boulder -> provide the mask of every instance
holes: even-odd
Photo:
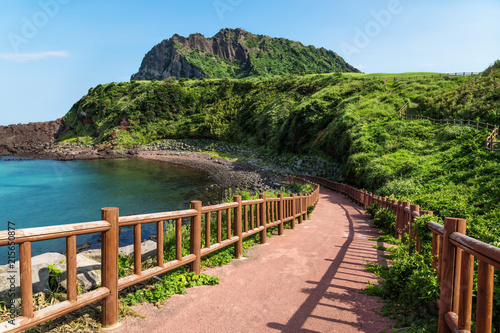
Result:
[[[77,255],[77,283],[81,286],[84,291],[87,291],[95,288],[101,285],[101,263],[87,256],[82,253]],[[61,286],[65,289],[67,289],[67,278],[66,263],[61,263],[55,266],[61,270]]]
[[[66,256],[58,253],[45,253],[32,258],[32,271],[33,293],[45,291],[50,291],[49,280],[49,276],[50,272],[47,266],[52,265],[61,271],[61,287],[67,289]],[[101,285],[101,249],[91,249],[77,254],[77,282],[85,292]],[[14,276],[14,281],[16,297],[20,297],[20,283],[19,262],[17,261],[12,270],[8,265],[0,266],[0,300],[5,298],[10,288],[10,282],[9,277]],[[156,257],[156,252],[157,246],[155,241],[147,240],[142,243],[141,252],[143,261],[150,257]],[[133,244],[119,249],[120,255],[128,255],[133,254]]]
[[[53,265],[57,267],[61,262],[65,262],[66,257],[59,253],[45,253],[32,258],[32,277],[33,293],[36,293],[50,290],[49,283],[49,271],[48,266]],[[0,280],[0,299],[5,298],[11,286],[11,281],[8,281],[9,277],[14,276],[13,280],[15,287],[16,296],[20,296],[20,282],[19,261],[16,261],[13,268],[10,268],[8,264],[0,267],[0,276],[2,277]]]
[[[157,243],[151,240],[147,240],[142,243],[141,250],[141,257],[143,261],[149,257],[156,257]],[[119,248],[119,254],[122,255],[128,255],[133,254],[134,250],[133,244],[131,245],[130,245]]]

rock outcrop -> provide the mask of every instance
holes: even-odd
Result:
[[[176,34],[171,38],[163,41],[145,55],[138,73],[132,75],[131,80],[163,80],[170,77],[181,78],[201,78],[242,77],[266,74],[298,74],[302,72],[308,74],[334,72],[358,72],[360,71],[348,64],[334,52],[322,48],[318,49],[311,46],[305,46],[301,43],[285,39],[252,34],[242,29],[229,29],[225,28],[218,32],[215,36],[208,38],[198,33],[193,34],[186,38]],[[276,64],[285,65],[279,68]]]
[[[60,136],[64,129],[64,123],[62,119],[58,119],[54,121],[42,122],[4,126],[0,126],[0,155],[15,154],[20,150],[24,150],[27,148],[33,149],[37,147],[42,147],[56,140]]]

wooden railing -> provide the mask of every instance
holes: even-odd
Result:
[[[284,223],[289,223],[294,228],[296,220],[300,223],[307,219],[307,208],[312,205],[316,205],[319,199],[319,185],[305,179],[287,176],[286,180],[294,182],[309,183],[314,186],[314,191],[307,195],[293,195],[289,197],[267,198],[263,193],[258,200],[241,201],[241,196],[235,196],[232,203],[202,207],[202,201],[192,201],[190,209],[170,212],[119,217],[119,208],[102,208],[101,213],[101,221],[84,223],[16,230],[14,234],[8,231],[0,231],[0,246],[12,246],[19,243],[20,280],[21,298],[21,316],[16,318],[14,324],[6,322],[0,324],[0,332],[20,332],[95,302],[102,300],[101,320],[104,327],[114,327],[118,322],[118,291],[187,264],[198,275],[201,269],[201,258],[215,251],[231,245],[235,246],[235,257],[240,258],[243,253],[243,239],[259,232],[261,243],[266,243],[266,233],[268,228],[278,226],[278,234],[283,235]],[[67,300],[35,312],[33,310],[33,294],[31,274],[31,243],[55,238],[66,238]],[[101,232],[101,253],[102,287],[81,295],[77,294],[76,236]],[[133,225],[134,235],[134,274],[119,279],[118,270],[119,228]],[[143,271],[141,260],[141,225],[155,223],[157,231],[157,266]],[[163,239],[165,222],[171,222],[175,227],[175,260],[164,262],[164,244]],[[189,219],[190,239],[190,254],[182,255],[182,219]],[[211,236],[212,218],[216,223],[216,239],[214,245]]]
[[[500,248],[492,246],[473,238],[466,236],[466,220],[446,217],[444,221],[444,226],[436,223],[430,223],[426,226],[433,233],[432,246],[432,254],[433,258],[432,267],[436,269],[438,281],[441,286],[439,302],[439,315],[438,332],[470,332],[471,326],[473,295],[474,267],[474,258],[478,259],[477,288],[477,303],[475,321],[475,333],[490,333],[492,328],[493,294],[494,268],[500,268]],[[378,207],[384,207],[392,210],[396,216],[395,237],[400,239],[403,233],[408,234],[410,240],[415,241],[417,250],[421,250],[421,243],[414,225],[414,219],[425,214],[432,215],[434,212],[421,210],[418,205],[413,205],[409,202],[397,201],[377,196],[351,186],[312,176],[302,176],[316,183],[344,194],[365,207],[376,203]]]
[[[494,151],[500,151],[500,149],[495,147],[498,144],[500,144],[500,142],[494,140],[497,138],[497,137],[499,133],[499,128],[497,127],[495,127],[491,133],[487,138],[485,141],[485,145],[487,150]]]
[[[432,125],[443,124],[451,124],[461,126],[466,126],[475,127],[477,131],[480,129],[484,129],[488,131],[492,130],[492,131],[485,141],[485,149],[492,151],[500,151],[500,148],[496,148],[496,145],[500,143],[499,141],[495,141],[499,133],[499,129],[497,125],[481,122],[475,120],[453,119],[435,119],[425,116],[417,114],[418,115],[408,115],[403,113],[408,107],[409,103],[407,102],[398,112],[399,116],[403,119],[408,120],[412,120],[425,119],[431,121]]]
[[[407,102],[399,109],[398,113],[400,117],[403,117],[404,113],[408,108],[409,106],[409,102]]]
[[[446,77],[454,77],[469,76],[478,75],[481,73],[477,72],[458,72],[454,73],[440,74],[422,75],[418,76],[418,75],[411,77],[401,76],[403,77],[393,77],[392,79],[395,81],[405,80],[420,79],[430,79]],[[389,81],[389,77],[384,80]]]

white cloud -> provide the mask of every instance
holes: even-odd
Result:
[[[66,51],[45,51],[47,52],[27,53],[0,53],[0,59],[22,63],[30,61],[34,61],[47,58],[54,57],[65,58],[70,56],[70,53]]]

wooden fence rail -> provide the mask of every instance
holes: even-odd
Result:
[[[261,243],[266,243],[266,230],[278,225],[278,234],[283,235],[284,223],[289,223],[294,228],[296,221],[301,224],[307,217],[307,208],[312,205],[316,205],[319,199],[319,186],[307,179],[287,176],[283,179],[292,182],[308,183],[314,186],[314,191],[306,195],[293,195],[289,197],[267,198],[263,193],[258,200],[242,201],[241,196],[235,196],[232,203],[202,207],[202,201],[192,201],[190,209],[170,212],[119,217],[119,208],[102,208],[101,213],[101,221],[46,227],[16,230],[14,237],[9,231],[0,231],[0,246],[9,246],[19,244],[21,303],[21,316],[16,318],[14,325],[8,322],[0,323],[0,332],[20,332],[95,302],[102,300],[102,315],[101,320],[104,327],[113,328],[118,322],[118,292],[122,289],[170,271],[181,266],[190,265],[191,270],[199,275],[201,268],[201,258],[217,250],[234,245],[236,258],[240,258],[243,253],[242,240],[259,232]],[[35,312],[33,308],[33,298],[31,272],[31,243],[55,238],[66,238],[67,292],[67,300]],[[77,295],[76,235],[82,235],[101,232],[101,259],[102,287],[81,295]],[[134,233],[134,273],[125,277],[119,278],[118,271],[119,228],[133,225]],[[143,271],[141,260],[141,225],[155,222],[157,231],[157,266]],[[163,241],[165,222],[171,222],[175,229],[175,260],[165,262]],[[184,256],[182,252],[182,219],[189,219],[190,243],[190,253]],[[216,238],[215,244],[211,238],[212,218],[216,223]]]
[[[446,77],[452,77],[469,76],[478,75],[481,73],[477,72],[458,72],[454,73],[438,74],[422,75],[418,76],[418,75],[411,77],[404,77],[406,76],[398,77],[393,77],[392,80],[396,82],[397,81],[403,80],[422,79],[430,79]],[[384,80],[389,81],[389,77]]]
[[[478,260],[477,280],[476,333],[490,333],[492,328],[493,294],[494,268],[500,268],[500,248],[492,246],[473,238],[466,236],[466,220],[446,217],[444,221],[444,226],[434,223],[430,223],[426,226],[433,233],[432,244],[432,254],[433,258],[432,267],[436,269],[438,280],[441,284],[440,297],[438,302],[439,310],[438,333],[459,332],[470,332],[471,326],[473,295],[474,267],[474,259]],[[399,239],[403,233],[409,234],[409,239],[416,242],[418,251],[421,245],[414,227],[414,219],[425,214],[432,215],[431,211],[420,210],[419,206],[406,202],[391,200],[367,192],[348,185],[312,176],[301,176],[316,183],[344,194],[360,204],[365,208],[376,203],[378,207],[384,207],[392,210],[396,216],[395,237]]]
[[[406,102],[403,106],[398,112],[399,117],[406,120],[414,120],[425,119],[431,121],[432,125],[445,124],[451,124],[461,126],[466,126],[475,127],[477,131],[480,129],[484,129],[488,131],[493,130],[486,139],[485,142],[485,149],[492,151],[499,151],[500,153],[500,148],[496,148],[499,143],[500,145],[500,141],[495,141],[499,133],[499,128],[496,124],[491,124],[468,119],[467,120],[461,119],[435,119],[425,116],[419,114],[415,115],[410,115],[404,114],[404,110],[405,112],[409,106],[409,102]]]

